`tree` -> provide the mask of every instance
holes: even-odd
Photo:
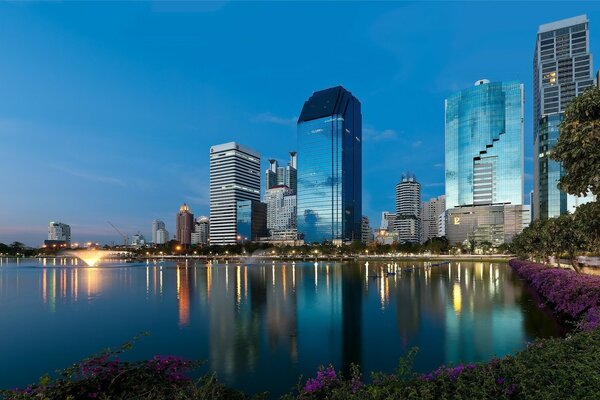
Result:
[[[564,118],[560,126],[560,134],[556,144],[550,155],[551,158],[562,163],[565,173],[560,179],[559,185],[561,189],[571,194],[580,196],[587,194],[589,190],[596,195],[600,194],[600,89],[592,88],[585,91],[570,102],[565,111]]]
[[[576,229],[580,232],[585,242],[585,249],[596,253],[600,251],[600,204],[596,201],[580,205],[577,209],[574,215],[574,221]]]

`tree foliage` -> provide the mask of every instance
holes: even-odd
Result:
[[[560,133],[558,141],[551,154],[551,158],[562,163],[565,174],[560,180],[559,185],[565,192],[575,195],[584,195],[590,191],[594,194],[598,195],[600,191],[600,89],[593,88],[587,90],[570,102],[565,111],[564,118],[560,126]]]

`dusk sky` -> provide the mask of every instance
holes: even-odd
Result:
[[[600,4],[568,2],[496,3],[456,2],[370,3],[218,2],[208,3],[118,2],[4,2],[0,4],[0,162],[2,188],[0,192],[0,242],[20,241],[36,247],[46,239],[49,220],[71,224],[73,241],[121,242],[108,220],[130,236],[138,231],[149,238],[152,219],[162,219],[173,236],[177,208],[186,201],[196,216],[209,215],[209,146],[234,140],[260,152],[264,171],[271,157],[285,164],[290,150],[296,149],[296,119],[305,100],[315,91],[341,84],[363,103],[363,211],[377,227],[383,210],[394,210],[394,189],[404,171],[414,172],[421,183],[423,200],[444,193],[444,99],[454,92],[471,86],[477,79],[518,80],[525,84],[525,194],[532,189],[532,58],[538,25],[582,14],[590,17],[591,53],[600,58]]]

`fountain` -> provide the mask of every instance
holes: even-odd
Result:
[[[108,250],[99,250],[91,249],[89,250],[84,250],[68,251],[63,254],[65,254],[81,259],[87,266],[94,267],[102,259],[114,253]]]

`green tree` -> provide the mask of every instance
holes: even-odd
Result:
[[[574,220],[576,228],[581,234],[585,243],[585,250],[595,253],[600,253],[600,204],[596,201],[579,206],[575,213],[575,220]]]
[[[564,118],[560,126],[560,135],[556,145],[552,151],[551,158],[562,163],[565,173],[560,179],[559,185],[562,190],[574,195],[584,195],[590,191],[596,195],[600,194],[600,89],[592,88],[587,90],[570,102],[565,111]]]

